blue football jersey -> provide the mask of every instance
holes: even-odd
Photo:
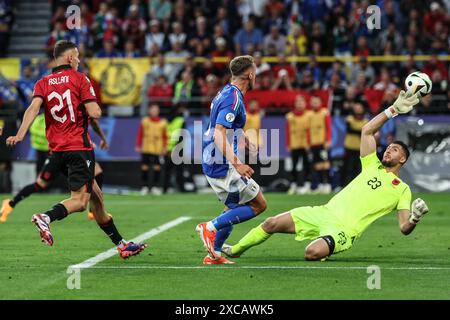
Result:
[[[225,177],[229,168],[229,164],[225,157],[221,154],[219,150],[215,148],[214,139],[214,130],[217,123],[229,129],[235,129],[237,133],[244,128],[246,120],[246,114],[243,95],[237,87],[231,84],[227,84],[215,97],[211,104],[210,122],[207,130],[203,135],[203,145],[202,166],[204,174],[210,177],[215,178]],[[238,151],[238,135],[234,133],[229,141],[232,145],[236,155]]]

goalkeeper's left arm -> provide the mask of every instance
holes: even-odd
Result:
[[[409,234],[413,231],[417,224],[422,218],[425,214],[429,212],[429,210],[424,200],[418,198],[412,202],[411,207],[411,211],[404,209],[398,211],[398,218],[401,232],[405,235]]]

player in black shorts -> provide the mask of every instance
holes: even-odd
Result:
[[[51,153],[47,158],[35,182],[24,187],[15,195],[13,199],[4,199],[0,211],[0,223],[5,223],[17,204],[31,195],[31,194],[43,191],[49,188],[52,182],[61,173],[67,176],[67,172],[62,172],[59,161],[56,155]],[[90,123],[93,129],[99,136],[101,140],[100,144],[100,148],[104,150],[108,149],[108,144],[104,133],[96,119],[91,119]],[[103,183],[103,170],[98,162],[94,162],[94,175],[96,181],[101,190]],[[91,210],[88,211],[88,220],[93,220],[94,216]]]

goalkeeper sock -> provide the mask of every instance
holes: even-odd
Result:
[[[243,222],[255,217],[255,213],[251,207],[247,205],[243,206],[239,206],[226,212],[222,214],[210,222],[212,223],[207,225],[208,230],[212,231],[216,231],[220,230],[225,227],[229,227],[229,226]],[[211,224],[212,224],[215,229],[211,228]]]
[[[267,240],[272,235],[268,233],[262,228],[262,224],[250,230],[236,245],[234,245],[231,249],[232,254],[235,254],[240,255],[247,250],[252,247],[260,244]]]

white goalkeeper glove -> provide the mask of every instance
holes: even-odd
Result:
[[[393,105],[386,109],[385,113],[389,119],[399,114],[404,114],[410,112],[413,108],[419,101],[419,100],[418,96],[408,91],[401,90],[396,100],[393,104]]]
[[[417,224],[424,215],[429,212],[429,210],[424,200],[418,198],[413,201],[413,202],[411,206],[411,211],[409,219],[409,222],[413,224]]]

